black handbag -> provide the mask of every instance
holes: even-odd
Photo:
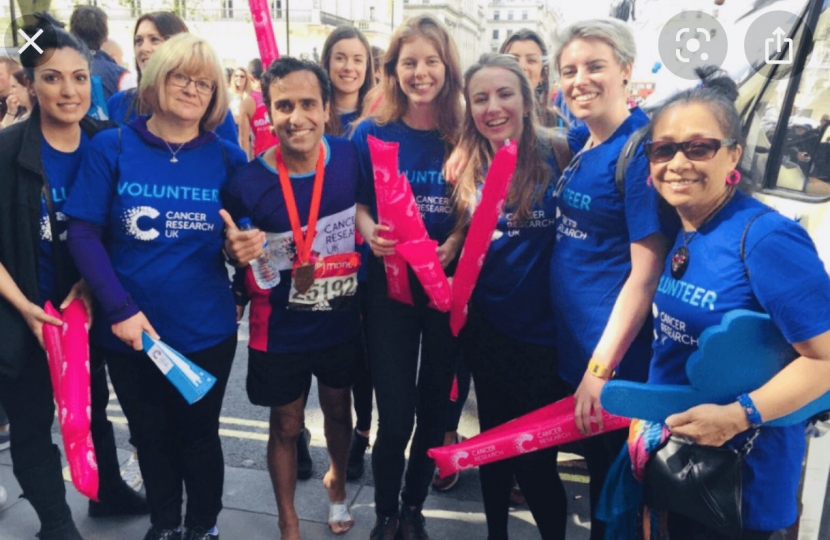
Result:
[[[698,445],[672,435],[660,445],[650,458],[645,468],[644,491],[644,502],[651,509],[679,514],[696,521],[729,538],[739,538],[742,533],[741,505],[742,501],[742,470],[743,458],[750,450],[759,432],[757,428],[740,449]]]

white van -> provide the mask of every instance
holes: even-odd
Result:
[[[788,36],[792,41],[793,49],[782,54],[792,54],[792,62],[768,63],[761,59],[741,84],[741,94],[737,105],[742,115],[746,147],[742,164],[756,183],[756,197],[780,212],[799,221],[811,235],[826,266],[830,272],[830,0],[802,0],[799,20]],[[830,540],[830,492],[827,488],[830,475],[830,434],[821,438],[811,439],[804,471],[801,500],[803,504],[798,530],[798,540]],[[792,11],[793,1],[786,1],[787,10]],[[776,9],[776,2],[766,2],[770,9]]]

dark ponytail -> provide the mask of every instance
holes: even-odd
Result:
[[[665,112],[676,105],[698,103],[708,108],[716,119],[722,131],[726,137],[735,139],[743,146],[741,120],[735,104],[739,94],[736,83],[730,78],[726,72],[716,66],[707,65],[697,68],[695,72],[700,80],[700,84],[693,88],[679,92],[660,105],[652,114],[652,127]]]
[[[77,37],[64,30],[65,25],[48,13],[37,12],[26,19],[32,19],[32,23],[24,26],[23,31],[29,36],[34,36],[39,32],[42,32],[34,41],[42,51],[66,48],[70,48],[76,51],[86,60],[87,64],[91,63],[91,54],[87,46]],[[28,46],[20,55],[21,64],[24,68],[29,79],[34,81],[34,69],[47,57],[32,46]]]

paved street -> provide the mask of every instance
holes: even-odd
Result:
[[[225,506],[219,523],[223,539],[277,538],[276,507],[266,468],[267,409],[250,405],[245,392],[247,331],[247,322],[242,322],[239,333],[240,341],[221,417],[221,434],[226,463]],[[428,499],[425,513],[433,540],[454,539],[485,539],[486,532],[477,471],[465,471],[455,489],[448,493],[432,493]],[[317,398],[316,385],[313,385],[307,408],[307,425],[312,432],[311,451],[314,462],[313,479],[298,482],[297,505],[307,539],[334,538],[325,525],[327,514],[326,494],[320,482],[328,464],[323,435],[323,419]],[[12,475],[9,452],[1,452],[0,457],[0,484],[9,489],[9,501],[0,511],[0,540],[32,540],[37,529],[35,514],[27,502],[17,499],[20,491]],[[148,518],[93,520],[86,517],[86,501],[67,483],[71,506],[85,540],[105,539],[132,540],[141,538],[149,525]],[[559,465],[570,496],[571,512],[568,539],[581,540],[588,538],[587,512],[587,479],[580,461],[565,461]],[[348,491],[356,520],[355,528],[341,538],[366,540],[374,520],[374,485],[369,454],[366,455],[366,476],[359,482],[349,484]],[[524,506],[511,509],[511,538],[515,540],[535,540],[540,539],[528,509]],[[131,453],[126,422],[114,394],[110,399],[109,416],[114,423],[120,455],[126,464]],[[468,436],[478,433],[475,396],[472,392],[461,421],[460,432]],[[57,443],[60,439],[56,426],[52,432]]]

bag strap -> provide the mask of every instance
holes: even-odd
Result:
[[[624,145],[622,150],[619,155],[616,163],[615,176],[615,183],[619,192],[624,196],[625,194],[625,178],[626,170],[632,159],[637,149],[645,139],[649,131],[650,124],[646,124],[635,131],[631,134]]]
[[[744,229],[741,240],[740,249],[740,254],[741,260],[744,266],[744,271],[748,281],[750,278],[750,271],[746,263],[746,241],[750,227],[757,219],[766,214],[775,211],[770,208],[766,208],[751,218]]]

